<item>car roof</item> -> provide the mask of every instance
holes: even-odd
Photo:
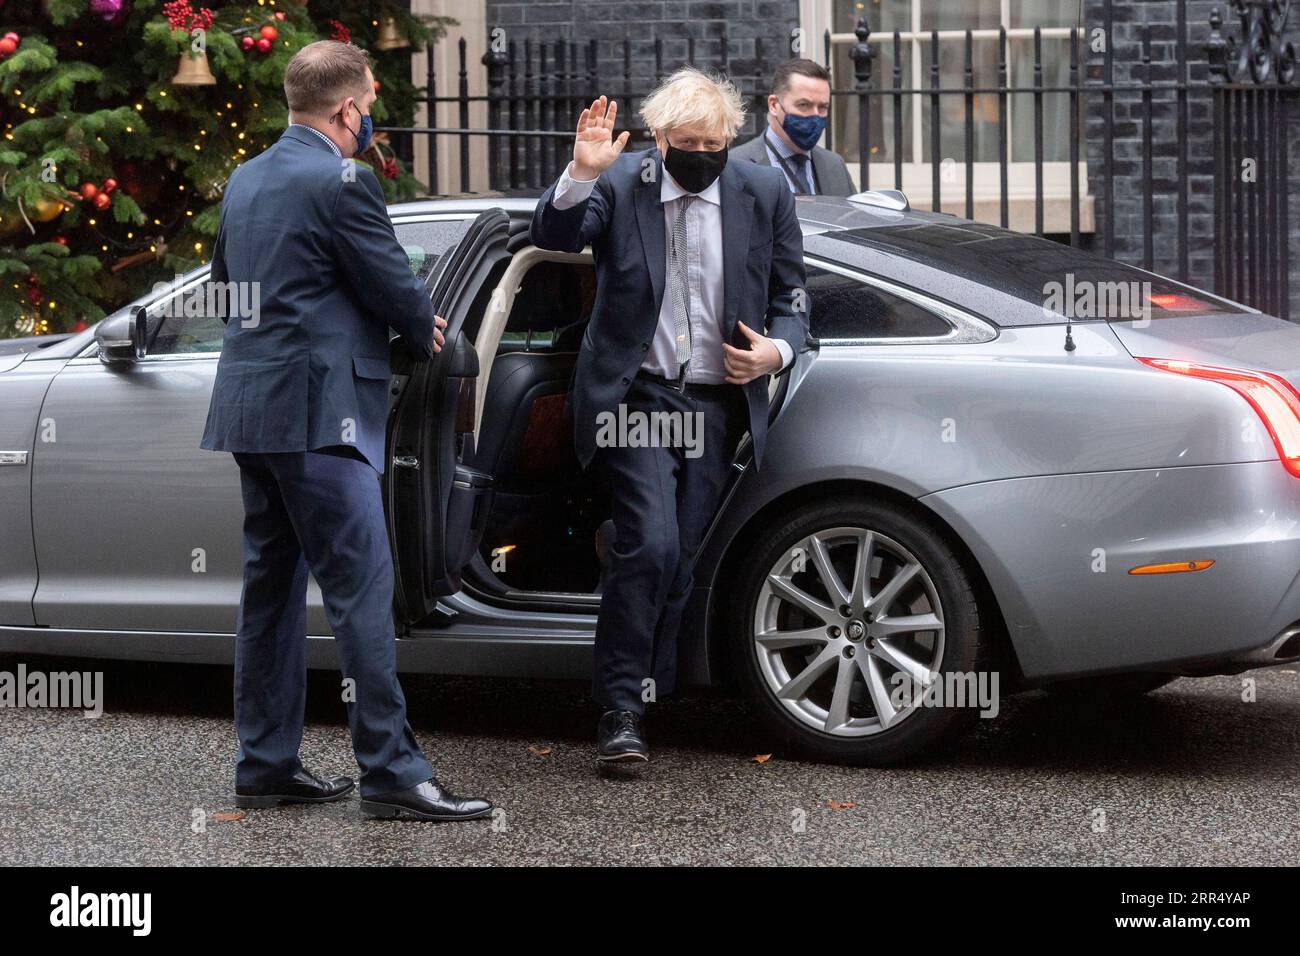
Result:
[[[956,222],[961,221],[948,214],[925,212],[911,209],[901,210],[875,205],[860,199],[814,195],[795,197],[796,211],[805,235],[839,231],[936,222]],[[492,208],[504,209],[512,218],[521,219],[531,217],[540,196],[511,193],[487,193],[478,195],[425,199],[391,205],[388,210],[393,217],[441,213],[476,213]]]

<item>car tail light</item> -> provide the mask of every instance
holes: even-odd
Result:
[[[1300,477],[1300,393],[1285,379],[1273,373],[1200,364],[1168,359],[1138,357],[1138,361],[1161,370],[1218,382],[1231,388],[1246,399],[1261,419],[1273,440],[1282,463],[1293,476]]]

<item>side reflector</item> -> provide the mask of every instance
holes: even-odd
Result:
[[[1132,575],[1178,573],[1191,572],[1204,570],[1214,564],[1214,560],[1198,560],[1183,562],[1156,564],[1136,567],[1127,572]]]
[[[1275,444],[1280,460],[1292,475],[1300,478],[1300,394],[1286,379],[1272,373],[1214,366],[1167,359],[1138,357],[1139,361],[1151,367],[1174,373],[1218,382],[1231,388],[1239,394],[1250,404],[1264,424]]]

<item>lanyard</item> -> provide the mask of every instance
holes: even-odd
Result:
[[[773,154],[791,183],[798,187],[800,178],[775,144],[768,137],[767,130],[764,134],[765,144],[769,146]],[[811,155],[809,157],[809,164],[805,167],[806,173],[805,178],[811,194],[813,188]]]

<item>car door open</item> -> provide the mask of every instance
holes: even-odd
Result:
[[[412,362],[398,349],[394,357],[394,397],[388,444],[389,460],[385,475],[385,504],[396,567],[395,601],[399,623],[412,624],[432,614],[439,597],[459,590],[461,570],[470,562],[479,545],[490,504],[493,477],[466,464],[473,460],[478,357],[466,328],[478,297],[495,265],[505,257],[510,221],[505,212],[495,208],[480,215],[471,225],[462,241],[435,266],[426,282],[435,312],[447,321],[443,348],[427,362]]]

